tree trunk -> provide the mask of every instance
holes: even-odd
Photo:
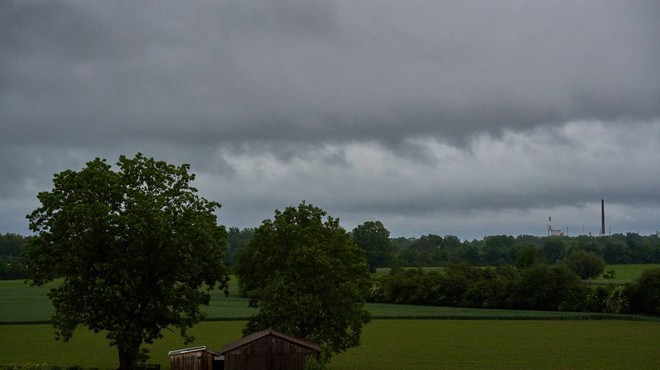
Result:
[[[140,347],[139,345],[123,344],[118,344],[117,349],[118,347],[119,365],[119,370],[135,370],[137,366],[139,349]]]

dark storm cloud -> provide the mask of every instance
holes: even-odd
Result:
[[[511,223],[524,221],[526,212],[555,207],[580,207],[604,196],[624,207],[650,207],[646,215],[657,212],[659,200],[655,193],[660,119],[660,37],[659,6],[652,2],[632,1],[500,1],[496,2],[438,1],[203,1],[192,3],[169,1],[22,1],[0,2],[0,192],[0,207],[25,214],[33,206],[36,192],[47,187],[51,174],[69,168],[79,168],[98,155],[114,163],[119,155],[141,152],[175,163],[191,163],[206,194],[221,201],[235,220],[262,220],[275,208],[304,199],[321,203],[355,221],[362,217],[385,217],[409,230],[430,227],[422,216],[456,212],[456,219],[476,226],[477,213],[514,212]]]
[[[643,120],[658,116],[660,102],[658,24],[643,2],[553,3],[502,2],[483,4],[464,2],[411,2],[404,6],[396,2],[362,3],[289,1],[210,2],[187,7],[175,2],[148,3],[52,2],[45,4],[21,1],[5,5],[2,42],[4,116],[22,127],[12,139],[40,141],[46,132],[55,141],[72,142],[77,138],[69,132],[75,129],[82,139],[94,139],[98,132],[114,138],[157,137],[172,141],[214,143],[233,140],[323,141],[330,139],[373,139],[395,142],[403,137],[432,135],[441,139],[463,138],[477,131],[499,132],[503,128],[526,128],[578,119],[616,120],[620,119]]]

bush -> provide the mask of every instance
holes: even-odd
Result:
[[[630,294],[631,290],[629,285],[615,287],[610,293],[608,297],[605,302],[605,312],[616,313],[627,313],[631,312],[630,298]]]
[[[654,314],[660,314],[660,268],[654,268],[643,272],[633,283],[631,287],[631,305],[634,312]]]
[[[584,250],[576,250],[571,253],[565,261],[566,265],[584,280],[599,276],[604,271],[605,265],[605,261],[592,252],[588,252]]]

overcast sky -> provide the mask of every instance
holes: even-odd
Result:
[[[202,196],[220,202],[219,222],[226,226],[255,227],[279,209],[306,201],[324,209],[348,230],[365,221],[381,220],[394,236],[451,235],[469,239],[498,234],[546,235],[549,215],[555,227],[573,235],[600,232],[600,200],[605,198],[607,231],[651,233],[660,230],[660,8],[654,1],[452,1],[384,0],[342,1],[281,0],[191,1],[0,1],[0,232],[28,233],[26,215],[38,206],[37,192],[52,189],[52,174],[68,169],[79,169],[97,156],[115,163],[121,154],[132,156],[137,152],[176,164],[189,163]]]

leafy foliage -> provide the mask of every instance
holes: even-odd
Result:
[[[660,315],[660,268],[653,269],[644,271],[633,283],[631,290],[631,298],[634,311],[652,314]]]
[[[368,312],[363,308],[364,298],[370,289],[370,278],[364,252],[355,245],[346,231],[339,226],[339,220],[329,217],[324,221],[327,212],[304,202],[297,207],[287,207],[283,212],[275,211],[274,220],[265,220],[256,231],[250,243],[239,255],[236,271],[241,285],[241,291],[250,298],[250,305],[259,309],[258,314],[249,319],[245,334],[271,327],[286,334],[305,338],[320,344],[324,350],[324,359],[328,360],[332,353],[338,353],[359,344],[363,325],[369,321]]]
[[[27,277],[27,270],[25,266],[26,262],[23,256],[25,245],[30,238],[11,233],[4,234],[0,234],[0,280],[22,279]]]
[[[84,326],[96,332],[105,331],[110,344],[118,347],[120,368],[133,368],[139,360],[145,357],[140,350],[142,343],[150,343],[162,337],[161,331],[171,326],[178,328],[183,336],[191,340],[186,330],[204,317],[199,305],[209,303],[210,294],[201,287],[226,289],[228,277],[223,265],[226,230],[216,224],[215,211],[221,204],[201,198],[190,184],[195,176],[188,173],[189,165],[175,166],[137,154],[135,158],[119,157],[117,172],[104,160],[96,158],[79,171],[66,170],[53,176],[54,189],[37,195],[41,205],[28,216],[31,229],[39,234],[27,246],[26,256],[33,285],[41,286],[57,278],[62,280],[49,294],[56,311],[52,319],[59,338],[69,341],[78,326]]]
[[[236,227],[230,227],[228,230],[228,238],[227,242],[228,246],[225,259],[225,264],[230,267],[235,265],[238,253],[247,246],[254,234],[256,228],[243,228],[242,230]]]
[[[660,239],[656,235],[642,236],[632,233],[596,237],[587,236],[565,237],[554,236],[542,237],[523,235],[516,237],[505,235],[486,236],[483,240],[460,241],[454,236],[424,235],[418,238],[398,238],[392,239],[397,246],[395,258],[397,263],[405,267],[419,267],[446,266],[453,263],[466,262],[473,265],[498,266],[513,264],[522,267],[527,267],[542,260],[550,264],[566,259],[576,250],[586,251],[602,259],[609,264],[644,264],[660,262]]]
[[[353,229],[351,236],[356,244],[365,251],[366,256],[369,266],[370,272],[375,272],[377,267],[386,267],[391,266],[394,256],[394,246],[389,238],[390,233],[380,221],[367,221]]]
[[[588,289],[580,283],[578,276],[563,264],[549,265],[537,263],[520,270],[510,266],[501,266],[493,268],[485,268],[473,267],[463,263],[449,266],[442,272],[435,271],[425,272],[420,269],[403,269],[378,278],[371,292],[376,293],[369,298],[373,301],[382,302],[484,308],[500,308],[550,310],[565,310],[580,309]]]
[[[605,261],[592,252],[588,252],[584,250],[574,250],[566,260],[566,265],[583,279],[585,280],[591,278],[597,277],[605,270]]]

